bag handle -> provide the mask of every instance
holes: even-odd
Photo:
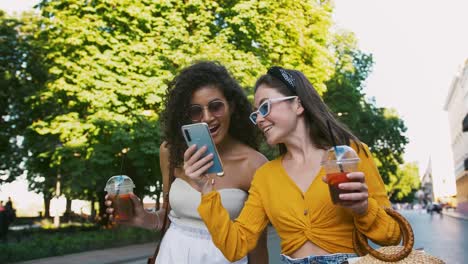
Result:
[[[390,262],[395,262],[403,259],[407,257],[412,251],[414,244],[414,234],[412,228],[410,224],[401,214],[394,210],[390,208],[384,208],[385,212],[395,220],[399,225],[403,239],[403,249],[399,252],[395,254],[385,254],[378,251],[369,246],[368,242],[368,238],[360,232],[355,228],[353,232],[353,245],[355,250],[358,255],[363,256],[369,254],[378,259],[383,261]]]

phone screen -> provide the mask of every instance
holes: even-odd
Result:
[[[206,146],[208,150],[204,153],[203,157],[211,153],[213,154],[213,160],[214,164],[207,170],[207,173],[215,173],[219,176],[223,176],[224,174],[222,163],[213,140],[209,131],[208,125],[205,123],[197,123],[193,124],[187,125],[182,126],[182,133],[188,146],[197,145],[197,149]]]

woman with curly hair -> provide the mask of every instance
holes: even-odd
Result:
[[[196,63],[182,70],[169,85],[165,99],[165,109],[161,116],[163,131],[165,140],[160,147],[160,162],[163,178],[164,203],[170,205],[170,210],[166,207],[154,213],[146,212],[136,196],[132,196],[135,206],[135,216],[128,224],[149,229],[166,230],[161,243],[156,263],[230,263],[213,243],[207,228],[198,213],[197,208],[200,203],[200,192],[194,188],[195,184],[184,172],[184,153],[187,149],[181,130],[182,125],[201,122],[207,123],[223,165],[224,177],[217,177],[214,187],[220,192],[222,201],[229,213],[231,219],[235,219],[239,214],[247,197],[251,181],[256,170],[268,160],[257,151],[259,134],[248,117],[253,108],[240,86],[223,66],[215,62],[204,61]],[[245,257],[233,263],[269,263],[267,254],[265,232],[257,247]],[[109,198],[107,212],[112,215],[113,209]],[[166,215],[171,223],[167,230],[165,229]]]

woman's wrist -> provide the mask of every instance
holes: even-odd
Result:
[[[158,231],[162,229],[163,221],[162,216],[164,215],[163,210],[158,210],[157,212],[153,213],[147,212],[143,220],[140,224],[137,224],[137,226],[145,228],[145,229],[154,230]]]
[[[155,229],[158,231],[162,230],[164,221],[165,213],[161,210],[160,210],[155,213],[156,215],[156,224]]]
[[[143,213],[143,215],[139,215],[139,216],[134,218],[134,219],[131,223],[132,226],[148,229],[147,224],[147,214],[145,210]]]
[[[368,211],[368,204],[366,201],[366,204],[361,207],[357,208],[353,210],[354,215],[358,217],[366,215]]]
[[[155,213],[145,212],[144,211],[144,215],[140,217],[135,219],[132,224],[134,226],[150,230],[159,230],[158,227],[163,225],[159,215],[160,210]]]
[[[213,191],[213,187],[215,180],[214,178],[210,178],[212,179],[208,179],[201,188],[200,190],[202,195]]]

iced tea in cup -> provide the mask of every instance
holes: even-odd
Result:
[[[110,177],[106,184],[105,191],[109,194],[113,196],[112,201],[112,206],[115,210],[114,213],[115,219],[121,222],[128,221],[133,218],[134,214],[133,208],[133,204],[130,197],[130,193],[132,193],[135,186],[131,178],[125,175],[118,175]]]
[[[328,149],[324,156],[323,156],[321,164],[325,171],[331,197],[333,204],[343,202],[339,196],[342,193],[348,193],[353,191],[342,190],[338,188],[338,184],[346,182],[351,182],[352,180],[348,179],[347,174],[351,172],[357,172],[358,166],[360,160],[356,152],[351,147],[344,145],[340,145]]]

